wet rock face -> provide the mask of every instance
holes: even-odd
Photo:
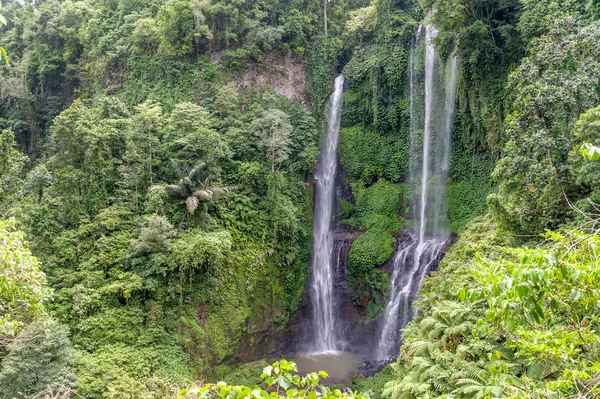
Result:
[[[394,360],[393,358],[381,360],[374,359],[379,342],[383,321],[381,317],[368,324],[364,322],[364,315],[360,308],[352,304],[352,298],[357,294],[357,290],[348,284],[348,254],[352,244],[362,232],[358,230],[345,229],[335,233],[334,256],[335,273],[334,280],[334,291],[336,295],[334,310],[342,339],[344,351],[355,355],[362,360],[358,373],[364,376],[368,376],[380,371],[385,365]],[[241,363],[264,359],[288,358],[293,359],[309,351],[309,344],[315,332],[311,331],[313,312],[311,306],[308,283],[303,294],[304,300],[302,306],[292,317],[283,331],[272,329],[254,334],[251,338],[243,337],[240,347],[234,356],[228,360],[230,364]],[[410,243],[410,234],[401,232],[397,237],[396,253]],[[456,239],[451,239],[440,255],[433,268],[434,271],[446,252]],[[391,272],[395,255],[382,267],[382,271]]]

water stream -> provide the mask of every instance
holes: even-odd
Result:
[[[410,114],[411,118],[410,125],[411,132],[410,181],[419,191],[414,204],[415,234],[411,234],[410,238],[396,253],[390,280],[390,291],[376,356],[381,360],[397,357],[400,342],[400,331],[414,316],[412,306],[418,288],[425,276],[440,259],[449,239],[447,231],[446,182],[448,175],[451,141],[455,112],[458,63],[454,57],[445,63],[440,62],[433,40],[437,35],[437,30],[430,26],[420,26],[411,47],[408,78],[410,87],[411,101]],[[420,45],[424,45],[424,61],[418,60]],[[424,98],[418,94],[424,91]]]
[[[324,147],[321,151],[315,176],[315,194],[313,241],[313,251],[311,285],[311,296],[313,311],[313,341],[311,345],[311,353],[324,353],[337,351],[339,340],[336,333],[336,322],[334,312],[334,296],[333,291],[334,267],[332,263],[334,242],[331,221],[335,198],[335,180],[337,168],[337,148],[340,125],[344,78],[340,75],[335,79],[334,90],[329,99],[327,107],[327,132]]]

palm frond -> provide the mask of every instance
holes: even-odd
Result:
[[[214,192],[213,193],[213,196],[216,197],[223,196],[229,194],[228,188],[227,187],[213,186],[214,187],[210,187],[210,191]]]
[[[165,190],[165,185],[153,185],[148,188],[148,191],[163,190]]]
[[[180,178],[179,185],[184,186],[191,186],[192,184],[191,180],[187,177],[185,177],[181,179]]]
[[[191,180],[193,180],[196,175],[203,169],[206,167],[206,163],[202,161],[200,161],[193,167],[187,175],[187,178]]]
[[[189,196],[185,201],[186,206],[189,213],[192,214],[195,212],[198,207],[199,203],[199,199],[193,196]]]
[[[200,200],[205,201],[212,199],[213,193],[211,190],[197,190],[191,195],[194,197]]]
[[[183,173],[183,169],[179,163],[175,159],[171,158],[169,160],[174,171],[176,176],[179,177],[183,176],[186,173]]]
[[[149,192],[159,190],[164,191],[168,194],[175,197],[182,196],[183,192],[182,187],[179,185],[156,184],[149,187],[148,190]]]

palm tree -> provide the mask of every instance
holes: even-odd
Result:
[[[208,204],[215,198],[226,195],[237,190],[236,186],[223,186],[214,182],[210,172],[205,173],[205,178],[199,182],[199,186],[194,190],[194,181],[202,171],[206,169],[207,165],[203,162],[197,163],[189,172],[185,173],[179,164],[175,161],[171,160],[174,169],[179,176],[182,176],[177,184],[159,184],[150,186],[148,191],[160,190],[164,191],[174,198],[184,200],[189,215],[194,215],[199,206],[202,204],[202,210],[201,217],[208,213]]]

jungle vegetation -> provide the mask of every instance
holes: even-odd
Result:
[[[353,381],[353,389],[376,398],[590,398],[600,396],[600,272],[597,256],[600,244],[600,6],[599,0],[22,0],[2,0],[0,24],[0,397],[164,398],[168,397],[235,398],[364,398],[321,386],[324,373],[298,377],[292,362],[234,367],[232,361],[242,344],[250,347],[256,336],[282,330],[302,304],[311,248],[313,192],[311,182],[322,136],[323,106],[338,72],[347,78],[338,154],[352,201],[342,201],[337,222],[362,233],[349,252],[350,283],[357,288],[356,304],[366,321],[380,316],[387,289],[387,275],[379,269],[393,254],[394,235],[410,225],[410,199],[415,190],[408,183],[410,151],[407,73],[409,46],[420,22],[427,18],[440,29],[436,42],[441,56],[457,55],[461,67],[448,187],[450,229],[460,238],[420,290],[417,318],[407,327],[398,359],[376,376]]]

